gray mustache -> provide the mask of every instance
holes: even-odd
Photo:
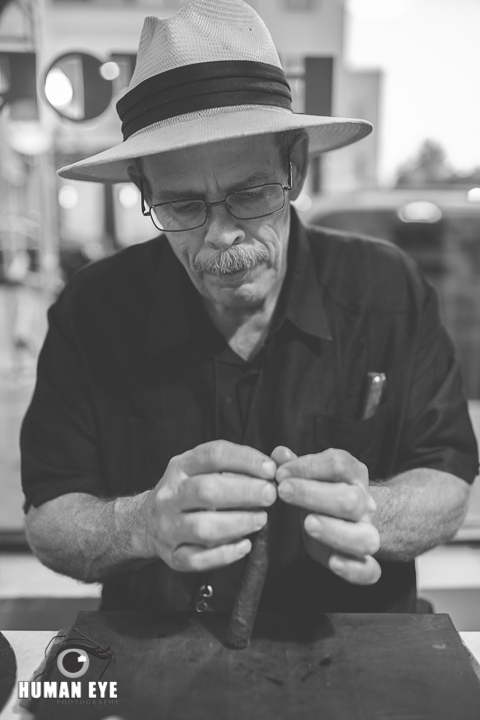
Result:
[[[192,266],[195,271],[201,273],[208,273],[218,277],[223,275],[251,269],[270,260],[270,256],[267,248],[257,248],[237,246],[232,246],[226,250],[218,252],[208,257],[204,257],[197,258],[193,261]]]

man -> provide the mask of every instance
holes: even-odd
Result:
[[[118,104],[126,140],[119,146],[62,170],[65,177],[103,181],[133,180],[141,190],[144,209],[163,236],[92,265],[75,276],[50,311],[50,330],[39,362],[37,387],[22,429],[23,471],[29,541],[39,558],[50,567],[88,582],[103,581],[103,609],[231,610],[254,535],[267,522],[266,510],[276,502],[271,563],[260,606],[263,610],[324,611],[415,611],[415,556],[453,536],[464,518],[470,485],[477,471],[476,449],[453,348],[439,320],[436,296],[409,259],[389,244],[302,226],[290,205],[300,194],[307,171],[309,146],[316,151],[342,146],[369,133],[367,122],[292,114],[288,90],[270,34],[253,10],[240,0],[199,0],[167,20],[146,19],[131,88]],[[374,408],[364,412],[369,373],[385,374],[387,383]]]

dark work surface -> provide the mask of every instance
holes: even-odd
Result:
[[[103,674],[102,681],[115,680],[118,684],[118,704],[108,706],[89,704],[64,705],[54,700],[42,700],[34,709],[36,719],[103,718],[112,714],[126,720],[167,718],[174,720],[387,720],[477,720],[480,716],[480,686],[470,663],[467,652],[447,615],[370,614],[339,614],[312,616],[258,615],[251,647],[243,650],[230,650],[223,645],[229,617],[223,615],[170,613],[156,616],[137,613],[80,612],[74,627],[105,648],[111,646],[113,660]],[[105,666],[105,662],[93,657],[83,681],[96,680]],[[65,680],[53,662],[47,680]],[[85,681],[82,698],[88,696]]]
[[[17,669],[15,654],[12,647],[2,633],[0,633],[0,713],[9,700],[15,685]]]

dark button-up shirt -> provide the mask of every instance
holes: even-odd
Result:
[[[345,449],[368,466],[371,479],[379,481],[420,466],[445,471],[472,482],[477,472],[477,453],[454,349],[440,321],[435,291],[425,282],[412,261],[391,244],[317,228],[303,228],[292,210],[287,273],[266,344],[252,363],[241,363],[207,317],[196,290],[164,237],[126,249],[77,273],[49,312],[50,329],[39,361],[37,386],[22,429],[22,470],[26,504],[37,506],[64,493],[83,492],[107,498],[134,494],[154,487],[172,457],[208,440],[223,438],[250,445],[268,454],[281,443],[299,455],[321,452],[330,447]],[[414,611],[415,572],[413,563],[382,563],[383,576],[375,586],[361,587],[348,584],[311,559],[303,548],[300,511],[281,502],[276,524],[273,555],[260,608],[273,611]],[[239,584],[244,560],[206,575],[174,572],[159,559],[134,572],[124,572],[106,580],[103,593],[103,609],[139,609],[188,610],[194,608],[199,586],[208,581],[214,592],[209,604],[213,610],[230,610]],[[388,385],[374,417],[361,420],[361,407],[368,372],[385,372]]]

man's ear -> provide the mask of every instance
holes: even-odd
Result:
[[[290,200],[293,201],[297,199],[301,192],[306,178],[309,162],[308,150],[309,146],[309,137],[306,131],[301,130],[297,135],[292,145],[290,155],[292,166],[292,189],[290,192]]]
[[[131,182],[141,191],[143,190],[143,196],[147,203],[150,201],[151,197],[149,184],[143,174],[141,167],[141,159],[139,158],[133,160],[132,164],[128,166],[127,171]]]
[[[128,166],[127,171],[131,182],[137,186],[137,188],[140,188],[140,176],[135,164],[132,163],[132,164]]]

